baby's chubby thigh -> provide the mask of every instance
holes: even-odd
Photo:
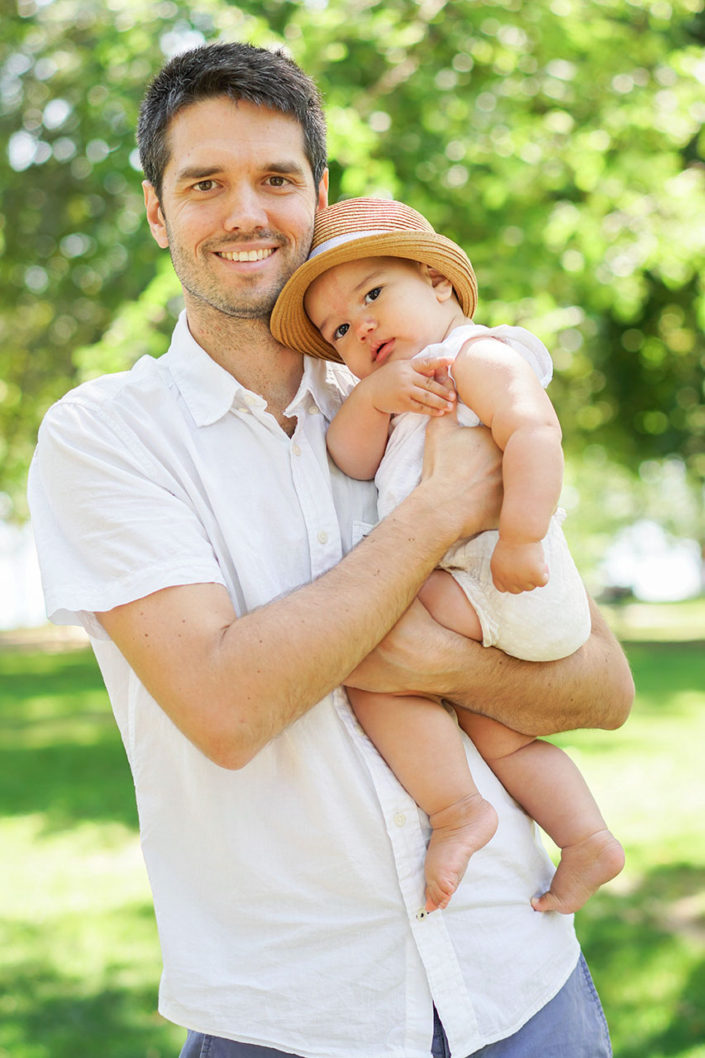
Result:
[[[498,536],[497,531],[488,531],[455,546],[443,557],[442,568],[448,570],[465,593],[476,612],[482,628],[484,646],[494,646],[511,655],[524,660],[549,661],[568,656],[580,647],[589,637],[591,625],[588,597],[561,528],[562,512],[553,517],[543,542],[544,552],[549,571],[549,582],[543,587],[517,594],[497,591],[492,580],[490,561]]]
[[[450,572],[439,568],[433,571],[418,593],[418,597],[433,618],[437,623],[450,630],[477,642],[483,642],[483,628],[477,613],[468,596]]]

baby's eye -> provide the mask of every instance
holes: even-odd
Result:
[[[337,341],[345,336],[349,329],[349,323],[344,323],[337,327],[333,334],[334,341]]]
[[[365,303],[373,302],[378,298],[381,292],[382,288],[378,286],[369,291],[365,296]]]

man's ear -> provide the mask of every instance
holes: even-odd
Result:
[[[448,300],[454,293],[452,285],[448,279],[436,269],[429,265],[423,265],[434,289],[438,302],[442,303]]]
[[[166,249],[169,245],[165,219],[154,187],[150,182],[145,180],[142,184],[147,217],[151,232],[156,242],[162,249]]]
[[[317,202],[316,209],[325,208],[328,204],[329,178],[329,171],[327,167],[323,173],[322,177],[317,190]]]

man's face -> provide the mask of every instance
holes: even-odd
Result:
[[[215,97],[188,106],[173,118],[168,131],[170,158],[164,173],[161,201],[157,200],[153,186],[145,182],[145,199],[151,230],[159,245],[170,250],[174,267],[183,287],[189,315],[216,311],[233,318],[267,318],[284,283],[309,252],[315,210],[327,202],[327,172],[317,189],[305,154],[302,128],[293,117],[246,102],[235,103],[226,97]]]

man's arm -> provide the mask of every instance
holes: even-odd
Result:
[[[498,451],[481,430],[463,430],[448,417],[434,421],[427,445],[427,477],[399,507],[338,565],[316,581],[241,618],[237,619],[226,591],[221,585],[205,584],[168,588],[98,615],[102,625],[155,699],[185,735],[216,763],[232,769],[245,765],[267,742],[337,686],[380,641],[410,605],[422,583],[452,542],[497,521],[501,475]],[[444,500],[456,490],[458,465],[472,468],[462,490],[464,513]]]
[[[628,717],[634,694],[634,685],[627,660],[596,606],[591,600],[592,632],[587,642],[571,656],[551,663],[522,661],[458,635],[436,624],[418,600],[371,654],[348,676],[346,683],[356,687],[399,693],[402,688],[452,701],[456,705],[487,715],[518,731],[528,734],[542,735],[580,728],[617,729]]]

